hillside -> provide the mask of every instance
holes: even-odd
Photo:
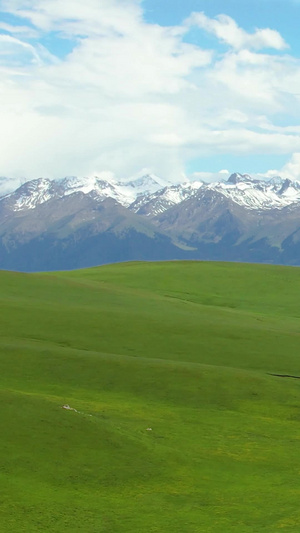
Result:
[[[1,272],[1,355],[0,360],[1,400],[1,526],[3,531],[16,532],[165,532],[246,533],[250,532],[299,531],[299,442],[300,436],[299,415],[300,369],[300,309],[299,304],[300,272],[298,268],[258,265],[194,262],[128,263],[76,271],[33,274]],[[65,404],[76,410],[62,409]]]

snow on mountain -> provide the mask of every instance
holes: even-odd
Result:
[[[234,174],[225,182],[221,182],[209,184],[206,187],[217,191],[238,204],[250,209],[281,209],[289,205],[300,202],[300,182],[292,181],[285,179],[278,178],[265,181],[254,179],[247,175]]]
[[[165,187],[166,185],[171,183],[163,180],[157,176],[152,174],[147,174],[142,176],[135,179],[130,180],[124,183],[127,186],[132,188],[140,194],[148,193],[150,194],[161,188]],[[121,181],[121,185],[125,185],[123,184]]]
[[[130,207],[135,213],[149,215],[158,215],[174,205],[181,203],[184,200],[194,195],[197,190],[204,185],[203,182],[197,181],[189,182],[182,184],[172,185],[164,188],[149,195],[146,194],[137,198],[137,199]]]
[[[0,201],[4,199],[9,202],[12,209],[18,211],[29,209],[33,209],[38,205],[55,198],[59,198],[80,192],[86,194],[92,194],[98,201],[102,201],[107,198],[112,198],[127,208],[131,204],[142,194],[150,194],[162,188],[168,182],[164,182],[155,176],[148,175],[126,182],[115,181],[110,173],[103,173],[99,176],[94,176],[81,178],[73,176],[67,177],[57,181],[40,178],[27,182],[12,193],[5,195]]]
[[[45,202],[54,196],[55,196],[55,190],[53,190],[53,182],[47,179],[41,178],[27,182],[20,187],[14,192],[7,195],[0,200],[10,200],[11,206],[14,211],[20,211],[24,209],[34,209],[38,205]]]
[[[0,198],[0,202],[5,202],[6,206],[15,211],[19,211],[31,209],[52,199],[58,199],[79,192],[91,196],[100,202],[108,198],[112,198],[124,206],[139,214],[155,216],[195,195],[200,188],[203,192],[208,191],[214,191],[251,210],[264,209],[262,210],[281,209],[289,205],[300,203],[300,182],[284,179],[277,177],[267,181],[255,179],[246,174],[232,174],[227,181],[223,181],[211,183],[197,182],[186,182],[182,184],[171,184],[152,174],[148,174],[126,181],[116,181],[111,173],[104,172],[97,176],[79,178],[74,176],[66,177],[60,180],[36,179],[23,184],[12,193],[7,194]]]
[[[127,207],[134,202],[141,196],[150,195],[160,190],[169,183],[156,176],[151,174],[148,174],[126,182],[119,182],[115,185],[125,198],[129,199],[122,204]]]
[[[65,196],[72,194],[76,192],[81,192],[85,194],[93,193],[96,198],[100,201],[111,197],[123,205],[127,205],[132,202],[130,194],[126,194],[114,179],[107,175],[107,179],[96,176],[82,178],[74,177],[68,177],[58,182],[62,188],[62,195]]]
[[[300,182],[295,182],[277,177],[267,181],[259,180],[248,175],[235,173],[231,175],[227,181],[213,182],[215,183],[191,182],[169,186],[150,195],[145,195],[138,198],[130,207],[136,213],[151,216],[157,215],[191,197],[202,187],[203,192],[208,191],[215,191],[230,199],[240,205],[252,210],[263,209],[281,209],[286,206],[300,202]]]

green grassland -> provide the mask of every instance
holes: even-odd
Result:
[[[108,533],[197,532],[300,532],[300,379],[277,377],[271,374],[300,375],[300,269],[260,265],[195,262],[170,262],[166,263],[127,263],[78,271],[43,274],[0,273],[1,320],[0,357],[1,404],[0,532],[60,532]],[[77,411],[62,409],[67,403]]]

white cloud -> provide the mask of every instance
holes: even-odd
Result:
[[[259,53],[255,53],[247,50],[242,50],[237,52],[233,51],[227,53],[219,59],[209,73],[210,78],[213,83],[217,85],[219,91],[223,93],[223,98],[230,97],[236,102],[237,98],[244,111],[255,112],[266,112],[271,113],[283,111],[287,112],[291,111],[290,106],[297,105],[299,110],[299,101],[295,103],[295,90],[300,87],[300,61],[290,56],[286,55],[277,56]]]
[[[15,190],[25,181],[20,178],[14,178],[16,179],[1,177],[0,175],[0,197],[1,197]]]
[[[102,28],[123,32],[126,27],[128,31],[133,29],[143,15],[138,1],[132,0],[87,0],[84,2],[77,0],[46,0],[2,0],[0,5],[2,9],[28,20],[37,28],[44,31],[59,30],[74,35],[84,35],[89,36],[93,33],[100,34]]]
[[[300,180],[300,152],[296,153],[294,153],[290,161],[281,169],[280,174],[284,177],[286,177],[293,180]]]
[[[30,38],[34,38],[38,37],[38,32],[31,28],[27,26],[14,26],[0,21],[0,30],[13,34],[19,35],[23,37]]]
[[[227,180],[230,175],[230,174],[229,170],[224,169],[217,172],[204,172],[206,171],[199,172],[195,172],[193,173],[188,177],[190,181],[196,181],[213,182],[217,182],[225,180]]]
[[[293,181],[295,180],[300,181],[300,152],[295,152],[292,156],[290,160],[280,169],[275,170],[275,169],[267,171],[265,174],[258,174],[259,177],[271,178],[275,176],[280,176],[289,179]]]
[[[202,12],[194,12],[185,22],[186,27],[197,26],[214,35],[220,40],[226,44],[238,50],[245,48],[259,50],[265,48],[272,48],[277,50],[281,50],[288,47],[284,40],[278,32],[269,28],[261,29],[256,29],[254,33],[248,33],[237,25],[235,21],[230,16],[223,14],[218,15],[216,18],[209,18]]]
[[[19,25],[25,32],[3,27],[10,35],[0,35],[0,107],[2,127],[0,131],[0,174],[18,177],[60,177],[66,174],[88,175],[96,169],[115,172],[119,177],[125,177],[144,167],[175,181],[181,179],[187,160],[218,154],[292,153],[300,151],[300,134],[298,126],[276,126],[276,113],[287,113],[300,120],[300,88],[300,62],[287,53],[272,55],[256,51],[266,46],[283,50],[284,42],[277,32],[261,29],[250,35],[228,18],[209,19],[202,14],[192,15],[191,19],[210,25],[231,48],[222,55],[185,42],[184,38],[189,26],[165,27],[144,22],[141,2],[133,0],[11,0],[0,1],[0,7],[24,19]],[[64,39],[71,39],[72,51],[64,57],[56,57],[25,31],[28,23],[36,34],[51,40],[55,31]],[[231,38],[227,27],[233,28]]]
[[[40,59],[35,47],[15,37],[8,35],[4,34],[0,34],[0,64],[11,64],[13,57],[17,63],[24,64],[27,58],[31,62],[39,62]]]

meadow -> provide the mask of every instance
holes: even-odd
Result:
[[[0,531],[12,533],[63,532],[104,533],[205,533],[300,532],[300,300],[300,268],[209,262],[164,262],[158,263],[126,263],[75,271],[29,274],[1,271],[0,276],[0,388],[1,404]]]

